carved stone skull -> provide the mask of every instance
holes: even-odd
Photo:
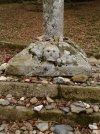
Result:
[[[57,46],[53,45],[48,45],[44,50],[43,56],[45,57],[47,61],[51,61],[52,62],[57,61],[58,57],[59,59],[60,53],[59,48]]]

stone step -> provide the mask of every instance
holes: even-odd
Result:
[[[22,120],[30,120],[35,118],[36,119],[45,120],[43,121],[48,121],[48,120],[50,121],[61,122],[65,120],[66,118],[71,124],[75,125],[73,124],[89,125],[87,124],[94,122],[99,122],[100,120],[100,113],[85,114],[85,113],[76,114],[70,113],[69,114],[65,113],[62,111],[58,109],[48,110],[42,109],[44,110],[39,111],[39,112],[31,110],[31,109],[26,108],[26,109],[20,106],[19,109],[17,106],[17,109],[13,109],[10,107],[6,107],[0,106],[0,120],[14,121],[17,120],[21,121]]]
[[[29,83],[13,82],[0,82],[0,94],[4,95],[5,97],[8,94],[12,94],[14,96],[20,97],[24,96],[28,97],[32,96],[39,97],[47,96],[47,95],[54,98],[63,98],[67,100],[80,100],[92,102],[100,102],[100,86],[94,87],[88,86],[84,87],[80,86],[73,86],[53,84],[49,84],[35,83]]]

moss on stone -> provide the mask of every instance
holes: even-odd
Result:
[[[72,77],[72,80],[75,82],[82,82],[82,83],[87,81],[88,77],[88,76],[81,74],[77,75],[76,75]]]
[[[73,86],[69,86],[61,85],[61,90],[60,88],[61,92],[60,90],[62,96],[60,97],[67,99],[68,100],[72,99],[75,100],[82,100],[96,102],[100,102],[100,87],[87,87]]]
[[[25,119],[23,120],[28,120],[33,118],[34,112],[30,110],[28,111],[19,111],[15,109],[8,109],[0,106],[0,119],[3,120],[12,120],[13,121],[18,120],[22,120]]]

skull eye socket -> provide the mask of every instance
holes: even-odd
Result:
[[[55,53],[55,50],[52,51]]]
[[[48,54],[50,51],[51,50],[47,50]]]

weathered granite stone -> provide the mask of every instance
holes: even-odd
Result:
[[[89,64],[85,54],[79,47],[69,40],[66,40],[66,41],[55,44],[55,42],[51,41],[44,41],[46,42],[39,41],[32,43],[25,49],[18,54],[8,62],[8,67],[7,65],[6,72],[7,74],[18,75],[38,76],[72,76],[80,74],[83,74],[89,76],[91,75],[91,67]]]

